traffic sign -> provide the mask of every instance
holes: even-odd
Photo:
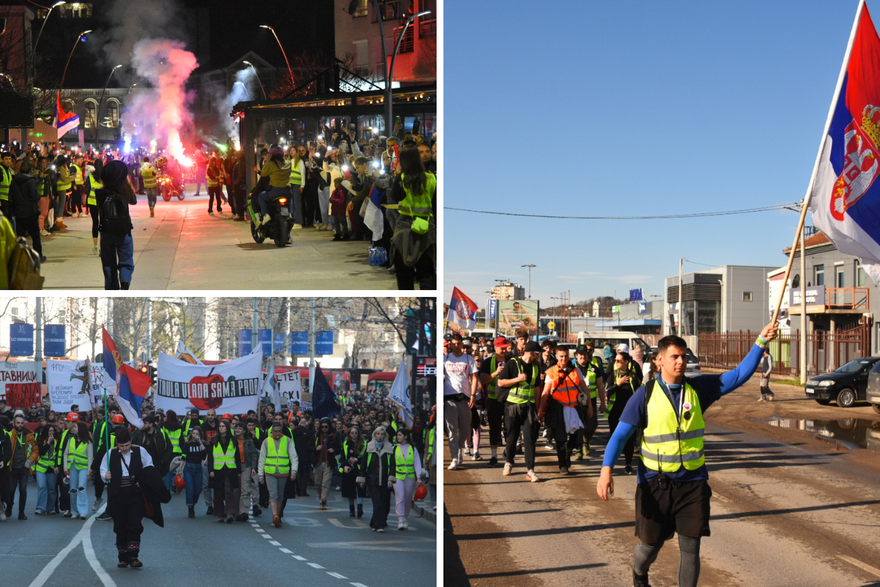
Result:
[[[62,357],[66,355],[66,348],[65,325],[53,324],[46,324],[44,327],[44,355],[48,357]]]
[[[321,355],[333,355],[333,331],[316,331],[316,354]]]

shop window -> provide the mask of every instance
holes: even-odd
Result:
[[[109,99],[107,105],[107,126],[111,128],[117,128],[119,125],[119,103],[114,99]]]
[[[95,128],[97,124],[97,103],[93,100],[87,100],[85,103],[86,116],[84,122],[84,128]]]
[[[752,302],[753,300],[753,292],[749,291],[744,291],[742,294],[742,300],[745,302]]]
[[[814,281],[816,286],[824,286],[824,264],[814,265],[814,277],[815,277]]]

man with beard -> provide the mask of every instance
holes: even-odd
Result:
[[[568,351],[563,348],[556,348],[556,363],[545,372],[545,382],[541,399],[538,403],[538,419],[543,422],[546,414],[548,427],[554,431],[559,470],[563,474],[569,474],[571,464],[567,446],[568,435],[578,438],[583,428],[583,421],[577,409],[579,392],[587,396],[588,390],[578,370],[569,365]],[[588,416],[593,416],[592,408],[588,403]]]
[[[499,336],[494,339],[494,354],[487,360],[483,361],[480,371],[481,384],[485,387],[487,396],[485,400],[489,430],[489,438],[491,454],[488,466],[493,467],[498,466],[497,449],[501,442],[504,403],[497,398],[498,378],[508,360],[509,343],[505,337]]]
[[[5,516],[11,517],[13,509],[16,487],[19,492],[19,520],[27,520],[25,509],[27,497],[27,483],[29,479],[30,469],[39,457],[34,435],[24,428],[25,418],[20,412],[13,420],[13,429],[9,435],[10,457],[6,463],[10,483],[10,487],[7,495]]]
[[[206,445],[210,445],[212,440],[219,432],[219,422],[215,409],[209,409],[206,414],[206,418],[201,426]],[[203,473],[203,478],[202,492],[207,508],[206,515],[212,515],[214,511],[213,505],[214,501],[213,489],[208,486],[209,472],[205,463],[202,463]]]
[[[576,449],[576,460],[582,460],[591,454],[590,443],[598,425],[598,412],[604,412],[606,407],[605,382],[605,372],[601,358],[593,356],[593,343],[589,340],[586,346],[582,345],[578,346],[575,352],[576,361],[575,366],[586,383],[589,393],[592,414],[588,415],[581,406],[580,410],[584,425],[583,438],[583,444],[575,444],[572,448]]]
[[[507,362],[503,371],[499,376],[498,386],[508,388],[505,409],[506,439],[505,464],[502,475],[507,476],[511,474],[516,452],[516,443],[522,430],[524,455],[527,470],[527,479],[532,482],[540,481],[534,471],[538,422],[536,404],[536,396],[540,383],[539,375],[540,369],[536,362],[541,348],[534,340],[525,344],[521,356]]]
[[[132,441],[134,444],[142,447],[147,450],[159,474],[164,477],[168,473],[170,464],[173,458],[173,451],[171,443],[167,442],[165,435],[161,433],[157,433],[156,424],[156,419],[154,415],[148,415],[143,418],[143,427],[134,434]]]

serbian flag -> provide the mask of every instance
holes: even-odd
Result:
[[[841,252],[856,256],[876,284],[880,284],[880,180],[880,108],[880,39],[863,0],[859,7],[838,84],[838,93],[833,101],[815,170],[809,197],[814,224],[828,237]]]
[[[469,330],[473,330],[476,326],[476,322],[478,307],[474,302],[456,287],[454,287],[447,317],[447,321],[458,325]]]
[[[74,113],[66,113],[63,108],[60,97],[60,92],[59,90],[56,100],[56,114],[54,126],[57,130],[57,138],[60,139],[63,135],[69,131],[78,129],[79,123],[79,117]]]
[[[106,329],[102,327],[103,337],[103,366],[110,377],[115,379],[117,386],[116,394],[121,411],[128,421],[139,428],[143,426],[141,411],[142,404],[151,385],[151,380],[150,376],[124,363],[119,354],[117,346]]]
[[[372,240],[377,241],[381,239],[384,231],[384,216],[382,212],[381,204],[382,192],[373,184],[370,194],[364,218],[364,223],[373,235]]]

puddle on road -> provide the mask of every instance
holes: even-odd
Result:
[[[776,427],[795,429],[809,432],[818,437],[836,442],[849,449],[869,448],[875,450],[880,450],[880,423],[871,420],[850,418],[833,420],[804,419],[779,418],[775,417],[768,420],[769,424]]]

